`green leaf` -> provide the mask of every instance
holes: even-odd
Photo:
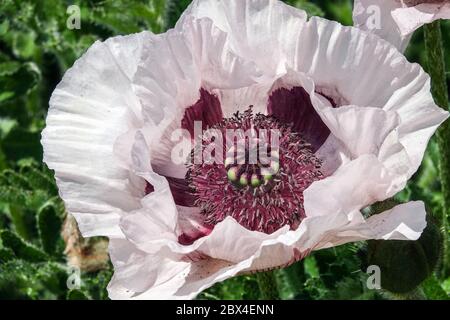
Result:
[[[305,280],[306,280],[305,275],[303,260],[298,262],[297,262],[286,268],[279,270],[279,274],[280,276],[279,280],[280,294],[282,298],[287,299],[292,299],[301,296]]]
[[[21,189],[28,190],[32,189],[28,181],[27,177],[24,176],[10,169],[6,169],[8,170],[4,170],[1,174],[1,178],[2,184],[3,184],[16,188]]]
[[[56,299],[63,299],[66,297],[68,289],[67,286],[67,280],[69,276],[65,265],[60,264],[53,262],[48,262],[42,265],[40,263],[35,277],[42,285],[45,291],[49,291],[54,294]]]
[[[450,295],[450,278],[448,278],[442,282],[442,286],[445,292]]]
[[[1,24],[0,22],[0,36],[1,36],[5,35],[8,31],[9,27],[9,22],[8,20],[4,20]]]
[[[27,195],[26,191],[20,189],[16,187],[15,187],[0,185],[0,202],[16,204],[25,204],[27,200]]]
[[[215,300],[219,299],[230,300],[254,300],[259,299],[259,287],[255,275],[250,276],[246,275],[229,279],[215,285],[206,291],[203,292],[199,297],[199,299],[211,299]]]
[[[32,190],[45,190],[48,194],[53,195],[58,195],[58,190],[55,181],[54,181],[52,172],[44,167],[44,169],[39,168],[34,165],[25,165],[20,168],[20,174],[26,177],[27,181],[30,186]]]
[[[90,300],[85,293],[80,290],[76,289],[69,291],[67,295],[67,300]]]
[[[47,255],[39,249],[32,245],[26,242],[17,235],[12,232],[8,230],[4,230],[0,232],[0,238],[2,241],[4,247],[11,249],[18,258],[31,262],[43,262],[49,259]]]
[[[33,286],[32,275],[36,270],[21,260],[12,260],[0,265],[0,300],[27,300],[31,298],[30,295],[33,291],[31,287]]]
[[[165,28],[166,30],[174,27],[179,18],[184,11],[191,2],[191,0],[167,0],[166,2],[165,15],[164,22],[165,20]]]
[[[422,288],[424,293],[428,299],[437,300],[450,300],[450,298],[438,281],[435,276],[431,276],[422,283]]]
[[[3,75],[0,74],[0,87],[2,91],[7,93],[11,92],[15,95],[10,98],[18,98],[29,93],[33,89],[36,87],[40,80],[41,76],[40,70],[35,63],[23,63],[21,67],[13,72],[12,73],[14,66],[10,66],[9,74],[8,72]],[[6,97],[2,97],[2,101],[6,101]]]
[[[17,120],[13,119],[4,118],[0,118],[0,139],[8,135],[11,130],[18,125],[18,124]],[[1,97],[0,99],[1,101]]]
[[[31,30],[27,32],[15,32],[13,35],[13,50],[16,55],[25,58],[29,58],[33,55],[36,50],[36,35],[34,31]]]
[[[13,251],[9,248],[1,248],[0,251],[0,263],[4,263],[8,261],[13,260],[15,257],[15,255]]]
[[[67,294],[67,273],[64,266],[57,264],[53,262],[35,263],[19,259],[15,259],[0,265],[0,300],[5,299],[64,299]]]
[[[13,98],[15,95],[15,93],[11,91],[7,91],[5,92],[1,92],[0,95],[0,103],[4,101],[6,101]]]
[[[349,300],[358,297],[362,294],[363,294],[362,285],[360,279],[353,277],[347,277],[337,283],[335,297],[336,295],[336,299],[341,300]]]
[[[13,61],[8,61],[6,62],[0,63],[0,76],[11,75],[15,73],[20,69],[21,65],[19,62]]]
[[[310,276],[308,277],[315,278],[319,278],[320,275],[316,260],[315,260],[314,256],[309,256],[305,258],[304,263],[304,265],[305,273]]]
[[[35,232],[35,218],[33,213],[26,209],[20,206],[26,203],[22,203],[19,205],[15,205],[14,202],[8,204],[8,212],[12,223],[11,230],[15,231],[18,235],[27,240],[31,240],[34,236]]]
[[[41,244],[45,252],[51,255],[55,255],[58,242],[61,239],[60,234],[61,234],[62,220],[58,214],[56,208],[52,204],[48,204],[41,208],[38,212],[37,218],[38,228],[40,239]]]
[[[352,1],[344,0],[336,0],[334,1],[328,1],[323,4],[322,8],[328,13],[327,16],[330,16],[334,20],[338,21],[345,25],[353,25],[352,14],[353,5],[352,7]]]
[[[34,132],[20,128],[14,128],[5,138],[2,142],[2,147],[3,151],[8,159],[17,161],[23,158],[31,157],[35,159],[40,162],[42,159],[42,148],[40,144],[40,132]]]
[[[285,1],[285,2],[297,8],[305,11],[310,17],[313,16],[318,16],[322,17],[326,15],[325,14],[324,12],[320,7],[315,4],[311,2],[308,2],[308,0],[289,0]]]
[[[5,205],[4,211],[7,215],[11,221],[14,229],[20,236],[26,239],[31,239],[35,229],[34,226],[34,214],[28,210],[26,206],[29,202],[30,192],[14,187],[0,185],[0,203]]]

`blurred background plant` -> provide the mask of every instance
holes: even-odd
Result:
[[[0,0],[0,299],[107,299],[106,285],[113,273],[107,255],[107,238],[82,239],[72,218],[67,216],[57,190],[53,175],[42,163],[42,148],[40,144],[40,132],[44,126],[50,95],[66,70],[95,40],[103,40],[111,36],[149,30],[157,34],[173,26],[191,0],[84,0],[76,1],[52,0]],[[450,254],[441,250],[447,230],[439,223],[444,220],[437,164],[438,148],[432,139],[421,168],[404,191],[397,196],[397,201],[425,200],[430,213],[430,226],[420,241],[412,243],[375,242],[351,244],[316,252],[288,268],[275,273],[281,299],[406,299],[411,298],[448,299],[450,291],[450,275],[442,265],[442,256]],[[254,276],[241,276],[216,285],[201,294],[198,299],[259,299],[258,284]],[[289,4],[305,10],[311,15],[322,16],[348,25],[352,24],[352,0],[327,1],[287,0]],[[418,62],[426,69],[426,58],[422,31],[417,31],[407,52],[409,61]],[[368,290],[366,267],[371,264],[379,264],[383,269],[382,290]],[[81,16],[81,28],[70,30],[66,24],[68,17],[67,8],[73,4],[79,5]],[[445,48],[450,52],[450,22],[443,23]],[[376,206],[368,210],[366,214],[377,213]],[[446,54],[446,65],[450,67],[450,54]],[[405,255],[398,256],[399,248]],[[397,282],[400,275],[403,282]]]

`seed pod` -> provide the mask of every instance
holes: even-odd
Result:
[[[442,237],[438,226],[433,222],[431,218],[427,218],[427,225],[420,238],[416,241],[395,241],[375,240],[369,241],[367,260],[368,265],[376,265],[380,267],[381,275],[381,287],[386,290],[395,293],[403,294],[413,290],[423,282],[435,269],[441,253],[442,243]]]

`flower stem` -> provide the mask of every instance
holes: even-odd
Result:
[[[275,275],[273,271],[269,271],[265,272],[260,272],[256,274],[256,277],[260,291],[260,298],[264,300],[279,300],[279,294],[276,280]]]
[[[427,53],[429,72],[431,79],[432,93],[435,100],[436,104],[445,110],[449,109],[447,85],[445,68],[444,51],[442,43],[442,38],[440,22],[436,21],[424,27],[425,37],[425,44]],[[449,224],[450,212],[450,122],[446,121],[437,131],[436,137],[439,149],[439,167],[443,198],[443,209],[441,223],[444,230],[444,254],[441,271],[441,275],[445,276],[449,275],[449,265],[450,259],[448,249],[449,245],[448,240],[447,228]]]

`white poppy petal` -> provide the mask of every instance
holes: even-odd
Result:
[[[145,59],[140,64],[133,80],[134,87],[144,109],[144,114],[150,114],[156,125],[160,125],[163,120],[170,123],[185,108],[192,106],[199,98],[199,92],[203,85],[208,89],[228,89],[237,88],[254,83],[256,78],[260,75],[253,63],[245,61],[226,50],[228,43],[227,34],[216,28],[209,19],[195,20],[187,17],[183,22],[181,30],[170,30],[158,41],[149,42],[145,45],[143,50],[150,53],[157,52],[159,54],[147,54]],[[153,113],[157,113],[156,117]]]
[[[178,299],[191,299],[195,298],[197,294],[213,285],[215,283],[226,279],[236,275],[244,266],[238,267],[228,262],[215,259],[209,259],[193,262],[180,260],[180,257],[163,254],[153,255],[143,254],[138,251],[115,244],[110,247],[111,256],[122,255],[121,259],[112,259],[115,269],[115,273],[108,286],[108,292],[111,299],[157,300]],[[142,277],[146,277],[146,281],[140,281]]]
[[[151,297],[147,297],[147,299],[162,299],[171,297],[173,299],[177,290],[185,281],[185,277],[191,267],[190,263],[179,261],[175,256],[165,255],[150,255],[139,250],[131,245],[126,240],[110,240],[109,250],[112,262],[114,266],[114,275],[108,286],[108,292],[111,299],[139,299],[139,294],[146,291],[150,288],[155,289],[151,291],[160,293]]]
[[[298,65],[293,67],[294,71],[304,73],[313,80],[316,88],[330,88],[341,96],[350,105],[381,108],[387,112],[396,112],[400,122],[397,128],[399,141],[404,147],[410,159],[411,163],[408,173],[408,179],[418,169],[424,154],[428,141],[439,125],[448,118],[449,113],[436,106],[430,91],[430,78],[419,65],[409,63],[404,56],[388,43],[373,35],[361,32],[351,27],[345,27],[335,22],[314,17],[303,27],[302,42],[310,44],[302,46],[298,53]]]
[[[367,230],[368,236],[372,239],[395,240],[417,240],[426,226],[426,212],[424,204],[422,201],[414,201],[399,205],[390,210],[373,216],[367,219]]]
[[[354,3],[353,16],[354,26],[355,26],[363,30],[369,31],[377,35],[391,43],[402,52],[405,50],[410,40],[411,36],[407,34],[402,35],[398,25],[392,17],[392,12],[396,9],[402,6],[400,0],[355,0]]]
[[[149,147],[152,151],[152,161],[155,171],[164,175],[183,179],[186,172],[184,165],[176,164],[171,158],[171,153],[180,142],[173,138],[174,131],[180,129],[183,117],[187,108],[192,106],[201,98],[200,89],[206,89],[210,95],[219,90],[229,90],[251,85],[257,82],[261,74],[253,62],[242,59],[230,51],[228,35],[213,25],[210,19],[195,19],[188,17],[183,20],[182,27],[178,30],[171,30],[152,41],[147,42],[143,48],[143,57],[133,78],[133,87],[142,105],[144,121],[151,130],[146,131],[154,138],[149,141]]]
[[[252,255],[235,263],[217,259],[209,258],[188,263],[175,256],[169,259],[163,253],[153,257],[157,261],[148,262],[146,273],[147,279],[155,279],[156,285],[150,285],[146,282],[140,282],[137,286],[133,284],[134,279],[140,279],[139,274],[146,262],[142,260],[137,263],[129,258],[127,262],[118,267],[118,259],[113,259],[117,271],[108,289],[112,298],[155,299],[192,299],[199,293],[216,283],[242,273],[273,268],[285,264],[287,265],[309,254],[311,250],[317,250],[350,242],[370,239],[411,240],[416,240],[426,226],[424,205],[420,202],[412,202],[397,206],[392,209],[372,217],[361,223],[352,222],[346,215],[331,215],[308,218],[298,231],[284,234],[275,239],[267,240],[262,243],[257,251]],[[112,251],[112,257],[116,256],[117,249]],[[131,296],[130,289],[137,290]],[[127,280],[121,280],[125,275]]]
[[[321,170],[324,176],[329,176],[333,174],[340,166],[347,162],[351,161],[351,156],[349,152],[345,146],[338,138],[331,134],[324,143],[319,149],[316,153],[317,157],[322,160]]]
[[[393,180],[388,171],[374,155],[362,155],[356,159],[342,166],[331,176],[319,181],[314,182],[304,193],[304,203],[306,215],[309,216],[326,215],[338,213],[350,213],[363,208],[375,202],[384,200],[394,195],[399,190],[399,186],[393,185]]]
[[[257,84],[239,89],[233,90],[216,90],[217,94],[220,98],[222,109],[225,117],[231,118],[236,112],[243,112],[251,106],[254,114],[260,113],[263,114],[267,114],[267,97],[273,82],[273,81],[261,81]]]
[[[431,2],[424,1],[398,0],[355,0],[353,13],[354,25],[360,28],[374,33],[396,46],[402,53],[406,48],[411,38],[413,32],[423,25],[427,24],[439,19],[450,19],[450,3],[444,0],[440,1],[439,0]]]
[[[154,191],[142,198],[140,202],[140,208],[123,215],[120,221],[120,226],[127,238],[136,244],[145,243],[141,249],[150,252],[156,250],[155,247],[150,245],[152,240],[159,239],[165,239],[176,240],[175,234],[178,217],[178,213],[167,179],[153,172],[151,165],[150,149],[142,132],[138,131],[135,138],[135,142],[132,149],[132,169],[135,175],[141,177],[153,186]],[[137,220],[137,224],[132,222]]]
[[[320,248],[325,248],[351,242],[373,239],[378,240],[417,240],[426,226],[426,213],[424,204],[420,201],[413,201],[407,203],[398,205],[393,208],[382,213],[374,215],[362,223],[355,225],[351,225],[334,233],[333,239],[329,239],[328,243],[323,243]]]
[[[210,18],[216,26],[228,34],[232,49],[239,55],[245,57],[251,61],[255,61],[259,68],[267,75],[271,77],[285,72],[285,64],[294,57],[295,53],[302,44],[298,39],[304,22],[306,22],[307,16],[305,12],[294,8],[279,1],[271,0],[259,0],[251,1],[231,0],[223,1],[195,0],[190,5],[177,23],[176,28],[182,28],[182,23],[191,16],[198,18]]]
[[[140,187],[127,170],[123,169],[113,154],[113,146],[117,137],[127,131],[130,124],[138,121],[140,106],[133,92],[130,79],[137,66],[143,43],[154,36],[147,32],[134,35],[112,38],[104,42],[96,42],[67,72],[53,93],[47,118],[47,125],[42,134],[42,142],[44,149],[44,160],[50,168],[55,170],[57,181],[61,196],[64,200],[68,211],[76,217],[83,235],[88,236],[101,235],[115,237],[123,237],[117,223],[122,212],[138,208],[141,195]],[[128,57],[125,65],[122,58],[124,55]]]
[[[373,154],[378,155],[380,149],[386,138],[391,132],[397,128],[400,122],[399,118],[396,112],[390,112],[378,108],[351,106],[343,106],[338,108],[325,108],[320,111],[321,116],[330,129],[332,133],[342,141],[350,151],[353,157],[357,157],[364,154]]]
[[[440,1],[443,3],[428,3],[418,4],[417,6],[409,7],[398,8],[392,11],[392,16],[394,20],[397,24],[399,28],[402,35],[406,36],[412,33],[420,27],[424,25],[432,22],[439,19],[450,19],[450,3],[444,3],[444,1]]]

